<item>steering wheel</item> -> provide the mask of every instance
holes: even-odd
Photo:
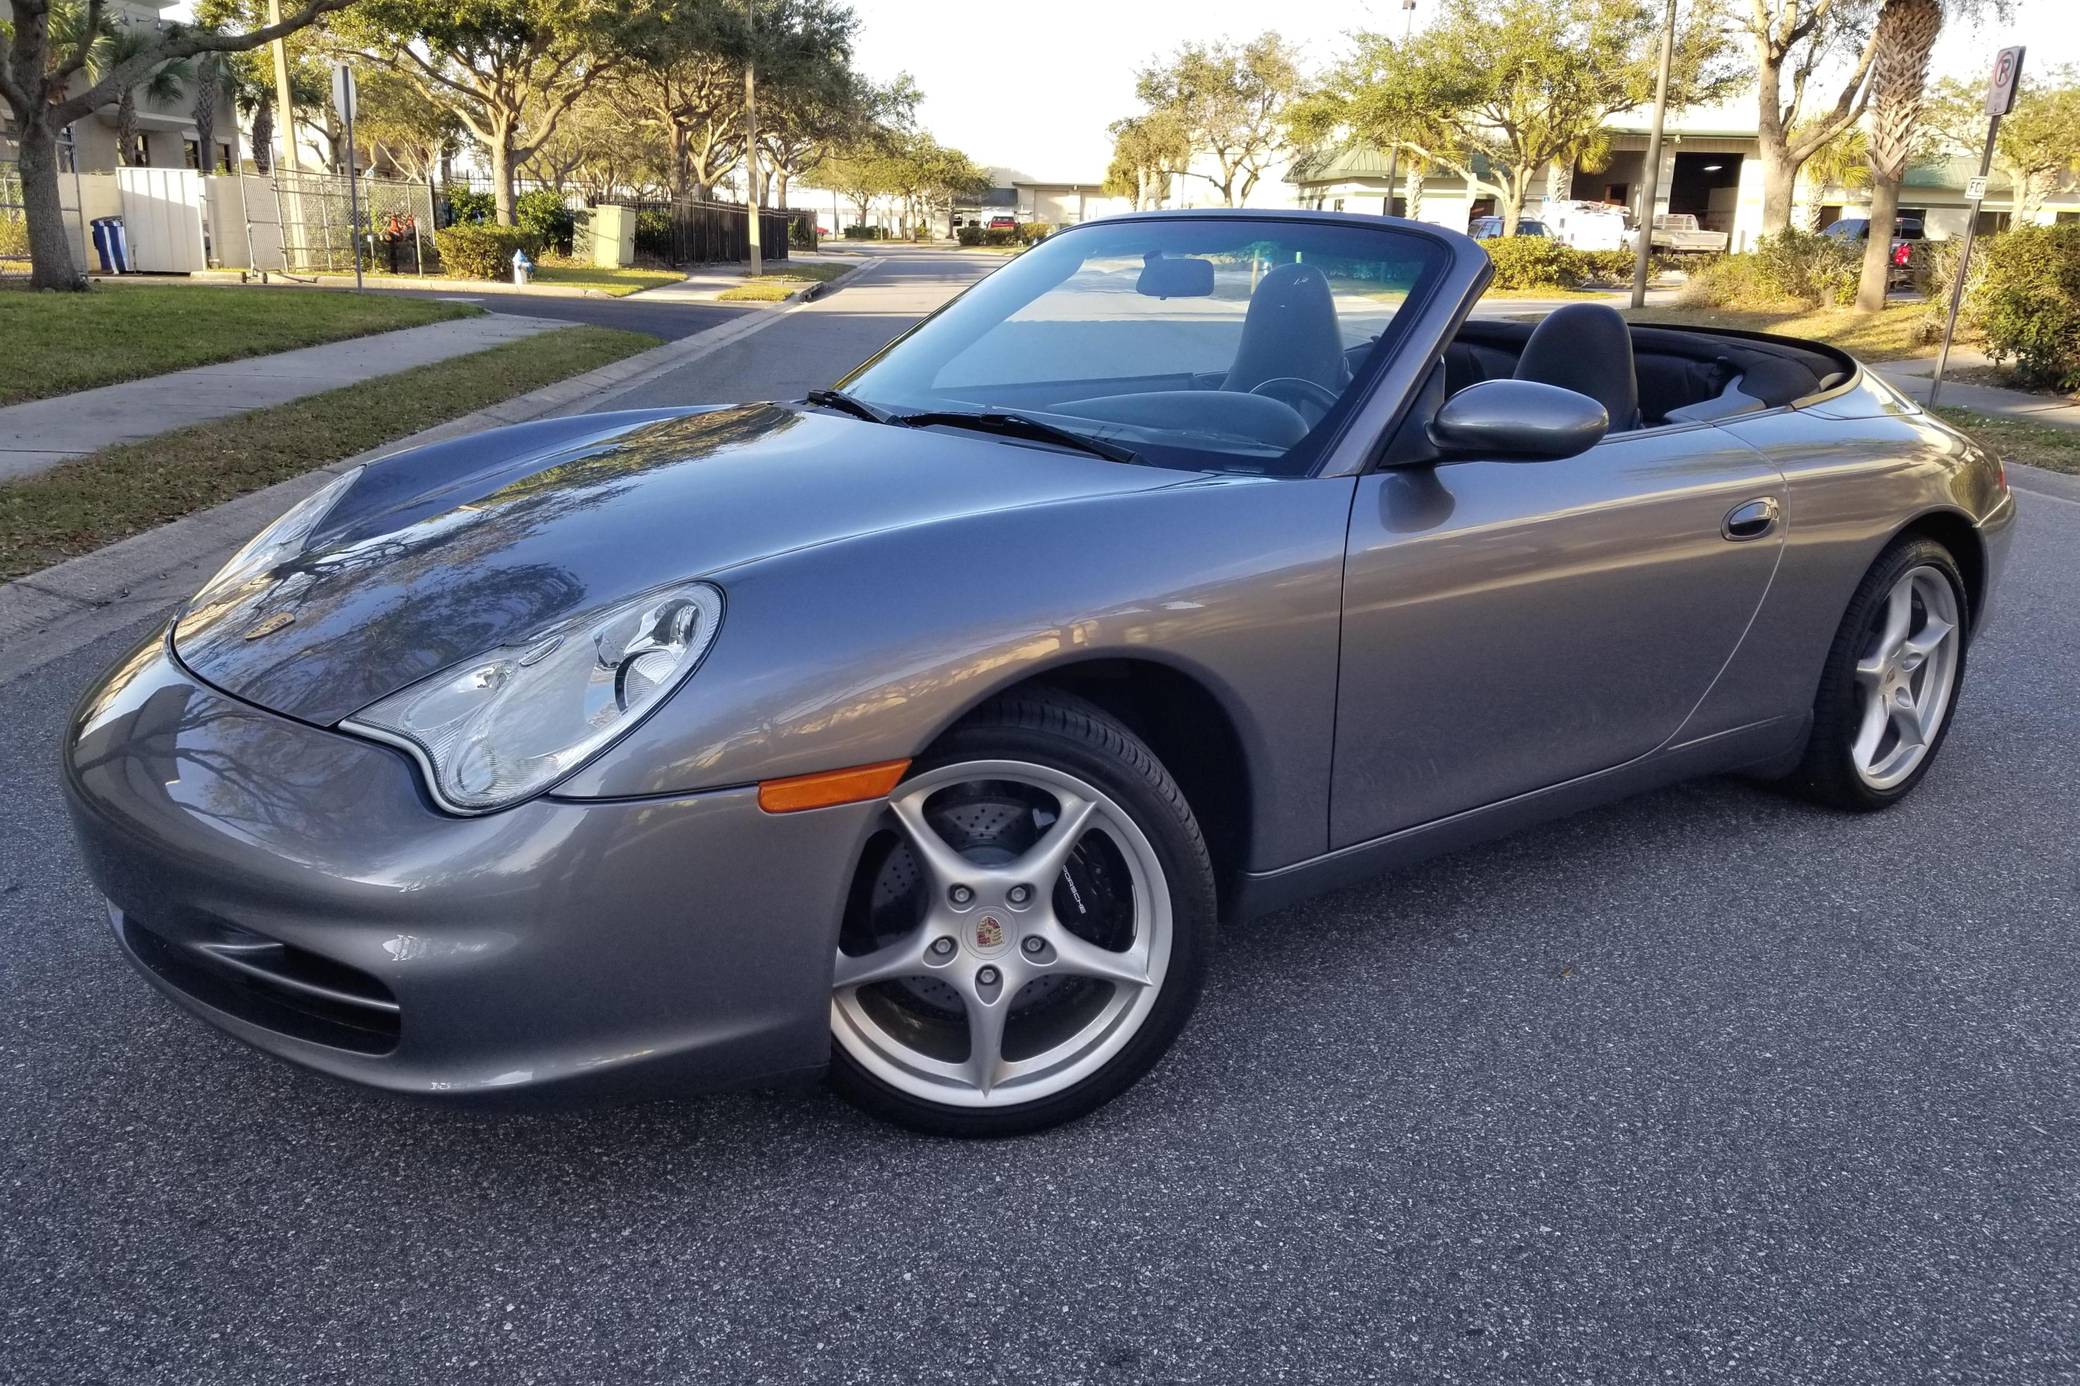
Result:
[[[1339,399],[1339,394],[1312,380],[1299,377],[1276,377],[1261,382],[1249,392],[1285,402],[1298,411],[1303,403],[1314,406],[1315,412],[1312,422],[1317,422],[1333,408]]]

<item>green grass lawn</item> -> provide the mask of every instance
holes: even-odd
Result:
[[[322,291],[251,286],[165,285],[101,285],[79,294],[0,290],[0,406],[200,366],[476,314],[482,310],[469,305]]]
[[[402,373],[97,452],[20,481],[0,484],[0,579],[16,577],[523,393],[614,361],[657,344],[656,337],[581,325],[552,331]]]
[[[2073,474],[2080,474],[2080,429],[2052,424],[2037,424],[2001,416],[1990,416],[1965,408],[1937,405],[1933,412],[1999,455],[2006,462],[2017,463]]]
[[[1935,354],[1936,344],[1917,341],[1916,327],[1926,314],[1926,304],[1896,302],[1875,316],[1841,307],[1758,309],[1693,308],[1676,305],[1624,311],[1633,322],[1729,328],[1805,338],[1831,344],[1865,361],[1905,359]]]
[[[826,282],[852,270],[852,266],[783,262],[786,267],[769,270],[759,276],[746,278],[744,282],[723,291],[717,296],[719,301],[750,302],[774,302],[782,300],[809,283]]]
[[[619,297],[682,282],[686,278],[682,272],[637,267],[607,268],[579,265],[544,264],[537,267],[531,277],[538,284],[571,286],[597,290]]]

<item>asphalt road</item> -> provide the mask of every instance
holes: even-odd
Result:
[[[2074,770],[2080,746],[2080,503],[2029,492],[1998,620],[1974,649],[1955,734],[1914,799],[1882,817],[1836,817],[1740,782],[1702,781],[1449,858],[1229,931],[1202,1008],[1175,1053],[1135,1090],[1083,1125],[1009,1144],[926,1141],[874,1125],[817,1091],[729,1096],[559,1117],[480,1118],[377,1099],[257,1056],[164,1003],[121,963],[69,845],[51,765],[69,703],[123,644],[113,639],[0,689],[0,762],[17,769],[0,840],[0,1381],[45,1383],[766,1381],[2039,1383],[2080,1376],[2080,891]],[[769,352],[814,320],[803,308],[748,340]],[[831,300],[878,319],[865,292],[872,276]]]

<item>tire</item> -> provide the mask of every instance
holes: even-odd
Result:
[[[1942,545],[1927,538],[1909,537],[1897,541],[1880,555],[1853,595],[1828,654],[1816,698],[1810,735],[1802,762],[1790,778],[1791,787],[1811,800],[1847,811],[1870,812],[1888,808],[1908,795],[1932,766],[1947,736],[1963,684],[1970,619],[1967,590],[1952,554]],[[1897,698],[1902,686],[1911,702],[1922,702],[1929,678],[1940,676],[1948,685],[1923,731],[1919,753],[1900,758],[1888,773],[1872,774],[1871,758],[1859,755],[1859,738],[1874,715],[1870,706],[1874,682],[1867,671],[1885,663],[1884,636],[1891,603],[1903,584],[1912,586],[1910,626],[1926,614],[1949,622],[1952,628],[1940,651],[1945,660],[1939,669],[1934,654],[1904,676],[1904,683],[1876,683]],[[1896,747],[1905,741],[1896,726],[1885,733]],[[1898,667],[1889,667],[1882,679],[1901,679]]]
[[[829,1083],[840,1096],[869,1114],[919,1132],[950,1137],[1008,1137],[1081,1119],[1124,1091],[1158,1063],[1192,1015],[1214,944],[1217,890],[1205,841],[1182,791],[1145,743],[1102,709],[1065,693],[1042,690],[1008,694],[982,706],[938,740],[891,795],[888,825],[868,844],[843,927],[832,1002],[833,1046]],[[1052,826],[1066,826],[1078,801],[1093,805],[1063,865],[1024,870],[1049,844],[1048,800],[1056,806]],[[975,1030],[993,969],[1006,996],[994,1056]],[[1022,1060],[1011,1053],[1028,1030],[1069,1037]],[[965,1058],[926,1049],[925,1039],[950,1045],[965,1037]],[[1020,907],[1016,881],[1047,875]],[[1138,977],[1116,982],[1100,971],[1076,971],[1092,963]],[[1046,1065],[1056,1053],[1063,1058],[1030,1074],[1007,1076],[1015,1065]],[[973,877],[972,904],[958,905],[964,874]],[[845,984],[883,959],[876,981]]]

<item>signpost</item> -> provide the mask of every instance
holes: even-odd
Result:
[[[1989,121],[1978,174],[1969,180],[1966,189],[1969,216],[1955,270],[1941,348],[1931,382],[1928,402],[1932,407],[1937,401],[1960,310],[1975,238],[1979,207],[1984,197],[2001,119],[2013,109],[2025,51],[2021,45],[2004,48],[1997,54],[1988,89],[1985,108]],[[1879,234],[1879,228],[1871,227],[1871,235]]]
[[[352,248],[356,289],[360,291],[364,289],[361,256],[362,234],[359,210],[354,119],[357,91],[352,68],[345,63],[339,63],[332,68],[332,93],[334,104],[344,125],[346,140],[346,173],[349,183],[350,205],[350,244]]]

